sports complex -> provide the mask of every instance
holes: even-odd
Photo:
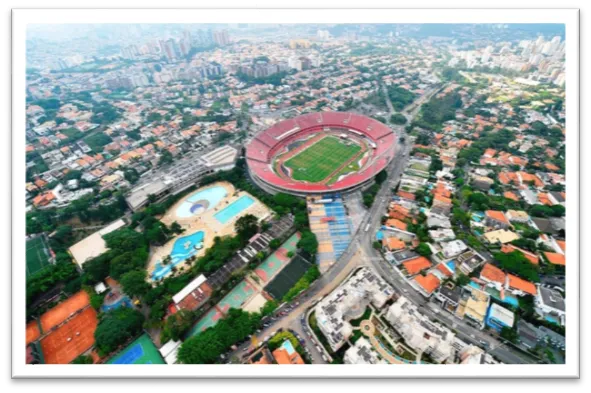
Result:
[[[279,122],[256,136],[247,146],[246,157],[250,174],[254,181],[269,192],[285,192],[302,196],[335,192],[345,192],[355,190],[371,183],[375,175],[387,166],[394,156],[396,136],[388,126],[374,119],[362,115],[346,112],[317,112],[303,115]]]

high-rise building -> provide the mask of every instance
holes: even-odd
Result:
[[[212,38],[214,43],[218,45],[223,46],[228,45],[230,42],[229,35],[227,30],[216,30],[212,31]]]

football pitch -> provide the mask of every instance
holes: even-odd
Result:
[[[26,267],[27,277],[28,277],[42,270],[50,265],[50,257],[49,248],[45,241],[43,236],[39,236],[26,241]]]
[[[325,179],[342,165],[358,153],[362,148],[356,144],[346,144],[338,138],[333,136],[327,136],[293,157],[287,160],[284,165],[292,170],[292,179],[300,181],[305,181],[313,183],[319,182]]]

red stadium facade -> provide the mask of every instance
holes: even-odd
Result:
[[[393,158],[395,153],[396,135],[388,126],[374,119],[362,115],[346,112],[318,112],[303,115],[277,123],[270,128],[258,134],[249,144],[246,149],[246,159],[250,175],[255,182],[271,193],[282,192],[303,196],[313,194],[325,194],[333,192],[346,192],[356,190],[372,183],[375,175],[389,164]],[[295,180],[284,173],[280,173],[274,168],[276,156],[302,141],[323,133],[331,134],[360,142],[369,147],[362,164],[358,170],[339,177],[336,181],[329,184],[325,182],[313,183]]]

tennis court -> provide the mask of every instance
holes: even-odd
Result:
[[[307,271],[310,268],[311,264],[301,257],[298,254],[282,271],[278,273],[276,277],[265,287],[265,291],[278,300],[281,300],[283,297]]]
[[[95,341],[94,334],[98,323],[96,311],[92,307],[89,307],[79,312],[73,317],[41,340],[41,347],[46,364],[67,364],[73,361],[77,357],[85,352],[93,346]]]
[[[296,233],[288,239],[274,252],[261,263],[255,270],[255,274],[265,283],[269,282],[291,259],[286,255],[290,252],[296,252],[297,244],[301,237],[299,233]]]
[[[40,337],[41,334],[38,322],[39,321],[35,320],[30,322],[26,325],[26,343],[27,345],[32,342],[36,340]]]
[[[45,236],[38,236],[26,241],[26,272],[28,277],[44,269],[50,265],[51,253],[48,245],[45,240]]]
[[[165,364],[165,362],[158,350],[148,335],[144,333],[120,353],[107,362],[107,364]]]
[[[239,309],[250,297],[256,293],[255,288],[249,283],[245,280],[243,280],[229,293],[218,303],[218,307],[221,311],[225,313],[231,308]]]
[[[90,298],[86,291],[82,290],[77,293],[43,314],[40,319],[42,331],[47,332],[52,328],[58,325],[70,317],[74,315],[75,312],[89,305],[90,303]]]
[[[207,314],[203,316],[191,330],[188,336],[193,336],[206,330],[206,329],[215,325],[219,319],[223,318],[223,314],[218,310],[214,306]]]

